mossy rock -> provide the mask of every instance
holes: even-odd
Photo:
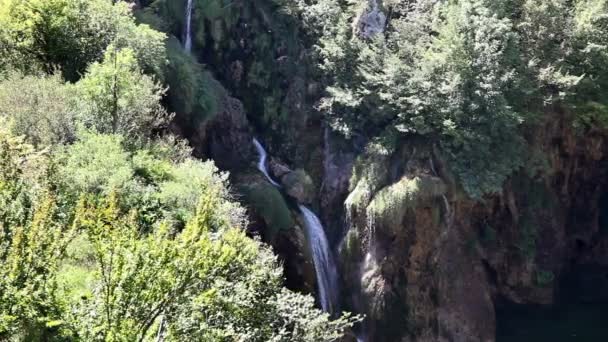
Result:
[[[356,228],[351,228],[346,235],[340,247],[339,256],[340,254],[341,264],[344,267],[358,267],[359,261],[363,259],[363,254],[364,248],[363,243],[361,240],[360,232]]]
[[[180,43],[174,36],[167,40],[167,53],[169,62],[166,68],[164,78],[169,87],[167,95],[167,101],[171,110],[177,113],[179,121],[188,126],[195,126],[202,122],[212,119],[219,109],[219,101],[226,96],[226,92],[219,82],[214,79],[210,72],[206,70],[195,60],[193,56],[184,51]]]
[[[300,203],[308,204],[312,202],[314,198],[315,194],[315,190],[314,183],[312,179],[304,170],[300,169],[288,173],[281,178],[281,182],[284,187],[287,194],[295,199]]]
[[[273,239],[279,231],[293,228],[295,223],[290,210],[282,195],[275,187],[268,183],[263,181],[246,184],[242,184],[237,187],[242,194],[247,206],[253,210],[263,219],[267,229],[264,233],[269,241]]]
[[[440,197],[446,193],[446,186],[439,178],[426,175],[411,177],[404,176],[399,181],[388,186],[379,191],[374,197],[367,208],[367,216],[372,224],[389,228],[395,233],[399,230],[400,224],[407,209],[414,208],[421,202]]]
[[[371,200],[375,192],[379,189],[387,182],[390,159],[390,152],[381,149],[375,144],[370,144],[367,148],[365,154],[357,158],[354,166],[350,183],[351,184],[350,193],[345,202],[345,206],[349,212],[365,208]]]

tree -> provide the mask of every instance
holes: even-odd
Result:
[[[211,164],[181,158],[181,151],[167,152],[175,143],[159,143],[142,150],[126,152],[119,136],[90,133],[57,154],[40,153],[2,130],[0,136],[0,337],[28,340],[124,340],[149,341],[160,335],[169,340],[205,339],[232,341],[236,339],[256,341],[331,341],[343,335],[344,331],[359,319],[345,315],[335,321],[315,307],[311,297],[293,293],[282,288],[282,271],[276,258],[266,246],[246,236],[244,229],[243,209],[234,202],[227,187],[227,178]],[[173,226],[171,213],[179,211],[186,222],[183,226]]]
[[[316,0],[291,2],[286,8],[300,17],[314,39],[318,60],[317,69],[326,75],[326,93],[319,106],[333,128],[348,137],[362,136],[370,140],[378,137],[393,144],[392,149],[410,137],[417,136],[440,148],[440,152],[449,159],[449,168],[454,172],[469,195],[476,198],[500,190],[506,178],[521,167],[530,156],[526,155],[523,125],[543,115],[548,104],[572,108],[584,122],[608,122],[608,110],[600,94],[606,87],[605,60],[608,6],[604,0],[490,1],[482,0],[448,1],[421,0],[413,1],[383,1],[379,9],[389,17],[383,31],[363,36],[357,27],[373,9],[372,2],[356,1]]]
[[[25,136],[30,143],[36,146],[43,145],[48,146],[73,141],[76,133],[76,122],[75,114],[71,105],[74,98],[71,86],[65,84],[58,74],[47,76],[24,76],[13,72],[6,80],[0,82],[0,114],[10,125],[12,134]]]
[[[72,232],[69,226],[64,226],[58,216],[58,209],[52,192],[36,186],[36,180],[45,176],[46,163],[43,156],[33,152],[32,148],[0,128],[0,339],[20,337],[25,340],[45,339],[48,334],[60,335],[63,310],[62,302],[57,293],[57,270]]]
[[[89,68],[84,78],[76,84],[79,101],[76,106],[78,112],[85,126],[102,133],[121,134],[134,140],[142,139],[151,135],[155,130],[160,128],[170,120],[170,116],[162,106],[160,102],[164,94],[164,89],[149,76],[145,75],[140,68],[132,50],[128,49],[120,49],[110,46],[106,52],[103,61],[99,63],[93,63]]]
[[[196,209],[201,194],[212,194],[221,204],[216,207],[217,218],[239,226],[244,220],[244,210],[234,202],[228,188],[228,174],[219,172],[212,162],[203,162],[187,157],[180,156],[175,160],[171,159],[181,147],[160,142],[151,142],[148,147],[131,150],[122,136],[91,133],[85,133],[80,136],[78,141],[57,151],[55,156],[56,178],[55,185],[60,189],[62,196],[74,205],[80,195],[84,193],[104,197],[112,193],[120,197],[123,206],[138,208],[138,219],[153,224],[163,220],[172,227],[182,227],[189,221]]]
[[[257,341],[331,341],[341,336],[357,320],[345,316],[332,322],[328,315],[315,308],[313,299],[281,289],[281,271],[275,257],[258,242],[247,238],[242,230],[228,226],[225,221],[216,219],[219,202],[211,193],[203,194],[195,215],[181,232],[174,234],[164,225],[150,234],[144,234],[128,212],[121,212],[117,197],[112,196],[97,202],[82,202],[78,210],[77,224],[87,235],[92,242],[98,285],[92,297],[79,304],[74,319],[80,337],[87,340],[119,340],[146,341],[164,335],[170,340]]]
[[[160,72],[165,61],[164,52],[164,34],[153,30],[145,25],[136,25],[127,3],[120,1],[96,0],[3,0],[0,3],[0,45],[6,48],[0,55],[4,59],[0,63],[15,67],[25,73],[41,70],[51,74],[58,66],[67,80],[76,81],[85,70],[89,64],[102,58],[105,50],[111,43],[120,48],[128,47],[133,50],[141,67],[147,71]]]

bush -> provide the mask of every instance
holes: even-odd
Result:
[[[60,76],[56,74],[51,76],[24,76],[13,72],[7,79],[0,82],[0,117],[4,117],[9,123],[11,132],[16,135],[24,135],[31,144],[48,146],[73,141],[75,137],[76,125],[75,114],[70,103],[74,98],[72,88],[64,83]]]
[[[105,0],[3,0],[0,4],[0,27],[4,28],[0,37],[6,50],[0,57],[5,57],[1,64],[13,66],[26,73],[40,69],[49,73],[59,67],[67,80],[77,81],[90,63],[100,60],[107,47],[112,44],[120,48],[128,47],[134,51],[143,70],[160,72],[165,61],[163,42],[165,35],[144,25],[136,25],[127,3],[121,1],[117,2]]]

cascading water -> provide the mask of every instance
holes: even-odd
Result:
[[[324,311],[331,313],[336,310],[337,289],[337,269],[333,259],[323,227],[318,217],[309,209],[302,205],[298,205],[305,222],[305,227],[311,250],[317,279],[320,303]]]
[[[338,287],[337,271],[325,232],[320,220],[312,211],[303,205],[299,204],[299,208],[305,223],[305,228],[312,256],[317,278],[319,298],[322,308],[325,312],[332,313],[337,309],[336,305],[338,296]],[[267,154],[260,142],[254,138],[253,143],[259,155],[258,168],[265,176],[269,182],[275,186],[280,187],[280,185],[271,178],[266,167]]]
[[[267,157],[267,153],[259,141],[255,138],[254,137],[253,142],[253,143],[260,157],[258,163],[257,167],[265,176],[270,183],[277,187],[281,186],[271,178],[267,170],[266,163]]]
[[[186,8],[186,25],[184,35],[184,49],[189,52],[190,52],[192,47],[191,28],[191,20],[193,4],[193,0],[188,0]]]

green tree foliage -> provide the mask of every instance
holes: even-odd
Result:
[[[64,83],[59,75],[45,76],[38,77],[34,76],[24,76],[14,73],[5,80],[0,82],[0,116],[7,120],[14,134],[26,136],[28,141],[35,145],[52,145],[72,141],[76,134],[75,119],[75,114],[71,104],[74,97],[70,87]]]
[[[604,0],[554,1],[505,0],[501,1],[471,0],[449,1],[382,1],[380,8],[388,17],[384,32],[373,35],[362,35],[358,28],[374,1],[357,1],[318,0],[300,1],[285,5],[290,12],[299,15],[314,39],[320,70],[327,75],[326,97],[319,104],[333,127],[347,136],[361,135],[371,138],[397,132],[401,138],[419,134],[439,146],[451,162],[450,166],[468,193],[474,197],[500,190],[505,179],[527,159],[521,125],[537,117],[533,113],[543,113],[547,105],[559,105],[574,108],[587,123],[607,117],[603,97],[597,95],[606,89],[605,64],[608,8]]]
[[[165,90],[149,76],[145,75],[139,67],[133,51],[129,49],[119,50],[110,45],[101,63],[96,62],[91,65],[83,79],[76,84],[78,100],[76,107],[86,127],[92,128],[99,132],[117,134],[135,138],[149,136],[152,131],[167,123],[170,117],[160,103]]]
[[[149,341],[163,335],[166,340],[332,341],[341,336],[358,319],[347,316],[334,320],[314,307],[313,298],[290,292],[282,288],[282,269],[268,248],[244,235],[243,209],[231,200],[226,175],[220,174],[212,163],[201,163],[185,157],[187,150],[170,138],[152,143],[146,148],[133,151],[124,148],[118,135],[83,134],[78,141],[53,155],[41,154],[3,129],[0,137],[0,338],[33,341],[58,339],[72,341]],[[181,227],[175,227],[168,212],[179,211],[186,223]]]
[[[83,202],[76,221],[89,237],[96,262],[95,272],[99,285],[90,299],[80,304],[76,312],[79,335],[86,340],[150,340],[161,334],[170,340],[253,341],[322,341],[339,337],[352,320],[345,318],[332,322],[327,315],[313,308],[313,300],[281,290],[281,271],[274,256],[257,242],[246,237],[243,231],[218,222],[214,219],[217,202],[210,196],[204,195],[195,215],[183,231],[175,235],[164,225],[151,234],[141,235],[142,230],[128,213],[121,213],[116,197],[112,196],[98,203]],[[302,310],[306,316],[288,311],[289,304],[304,303]],[[317,316],[316,322],[308,319]]]
[[[44,333],[61,323],[61,301],[57,294],[57,283],[56,272],[72,232],[71,227],[62,225],[53,194],[35,184],[45,174],[45,157],[33,151],[32,147],[23,143],[22,139],[12,137],[4,129],[0,129],[0,266],[0,339],[19,337],[25,340],[45,339]]]
[[[121,1],[99,0],[2,0],[0,4],[0,45],[5,48],[0,55],[0,66],[12,66],[26,73],[39,69],[51,73],[59,66],[67,80],[76,81],[90,63],[101,59],[106,48],[112,43],[119,48],[129,47],[134,51],[138,61],[144,70],[160,72],[164,62],[164,34],[153,30],[147,26],[136,24],[127,3]]]
[[[151,77],[142,72],[131,49],[116,50],[112,45],[106,53],[103,62],[92,64],[83,78],[75,84],[64,83],[59,75],[45,76],[23,76],[17,73],[12,73],[4,80],[0,82],[0,116],[7,118],[13,133],[26,136],[28,141],[36,145],[50,145],[75,141],[77,131],[84,128],[102,133],[121,134],[129,138],[130,143],[143,143],[167,125],[171,117],[161,104],[165,91],[162,86]]]
[[[222,203],[216,207],[217,220],[228,220],[231,224],[238,225],[243,222],[244,212],[231,198],[228,188],[227,174],[219,172],[212,162],[202,162],[189,158],[178,157],[173,159],[166,153],[168,149],[173,149],[173,155],[187,153],[176,150],[185,148],[179,144],[167,146],[164,142],[150,142],[147,147],[133,151],[125,147],[125,141],[120,135],[103,135],[95,133],[86,133],[76,142],[58,151],[56,159],[57,179],[56,183],[68,201],[75,203],[81,193],[86,193],[102,196],[108,196],[112,193],[116,193],[121,197],[123,204],[129,207],[139,207],[138,219],[149,223],[163,219],[175,226],[182,226],[190,219],[198,204],[199,198],[202,194],[209,194]]]

